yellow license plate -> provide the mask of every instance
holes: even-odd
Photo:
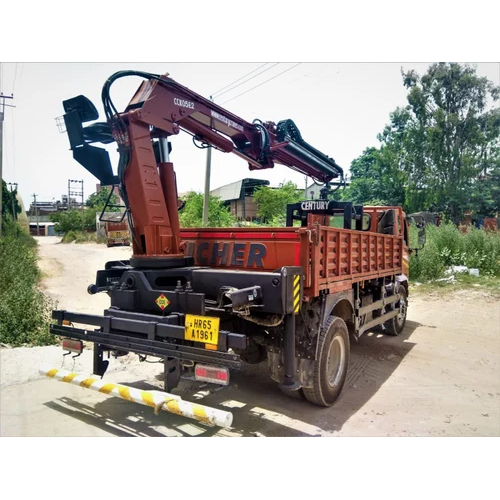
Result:
[[[204,316],[199,316],[187,314],[185,320],[185,340],[200,342],[207,344],[218,345],[218,338],[220,319],[221,318]]]
[[[110,237],[113,238],[122,238],[122,233],[118,231],[114,231],[116,232],[110,232]]]

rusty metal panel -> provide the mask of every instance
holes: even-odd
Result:
[[[318,244],[313,246],[311,264],[311,281],[313,285],[313,290],[305,289],[307,295],[317,295],[322,290],[336,291],[352,286],[352,283],[366,279],[371,279],[401,272],[402,258],[402,237],[375,233],[362,233],[358,231],[321,226]]]

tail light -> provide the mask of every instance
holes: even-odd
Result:
[[[62,344],[62,346],[63,350],[78,353],[80,354],[83,350],[83,342],[79,340],[65,339],[63,339]]]
[[[226,368],[208,365],[197,364],[195,368],[195,379],[201,381],[209,382],[221,385],[228,385],[230,376],[229,375],[229,370]]]

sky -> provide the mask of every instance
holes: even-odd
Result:
[[[377,136],[389,121],[389,115],[396,107],[406,105],[406,90],[402,83],[401,70],[415,69],[421,75],[428,69],[429,63],[305,63],[267,63],[202,63],[2,63],[0,90],[7,95],[14,94],[14,108],[5,109],[3,179],[7,182],[17,182],[26,209],[33,200],[34,193],[40,201],[59,200],[67,191],[68,179],[84,180],[85,198],[96,190],[97,180],[72,158],[67,135],[58,133],[55,118],[63,114],[62,101],[80,94],[86,95],[96,106],[103,121],[104,116],[100,94],[104,81],[116,71],[130,69],[169,74],[176,81],[205,97],[215,94],[215,102],[249,122],[256,118],[267,121],[293,120],[308,143],[331,157],[347,171],[352,160],[358,157],[365,148],[378,145]],[[289,179],[302,188],[306,182],[304,176],[283,166],[261,171],[249,171],[247,163],[234,155],[214,151],[212,155],[211,189],[248,177],[269,180],[274,187]],[[195,147],[190,136],[182,132],[171,138],[172,152],[170,159],[176,171],[179,194],[192,190],[203,191],[205,174],[206,152]],[[119,80],[111,87],[111,96],[118,110],[124,109],[140,83],[140,79],[131,77]],[[478,73],[500,86],[500,63],[476,63]],[[107,147],[115,170],[117,164],[116,143]],[[216,93],[229,85],[230,91]],[[254,70],[247,78],[240,79]]]

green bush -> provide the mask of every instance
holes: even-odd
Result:
[[[204,198],[202,193],[190,192],[185,197],[185,207],[179,213],[179,219],[181,227],[203,227],[202,219]],[[234,227],[237,221],[228,208],[224,206],[223,202],[218,198],[210,195],[208,211],[208,227]]]
[[[55,337],[49,333],[50,313],[53,305],[51,300],[38,289],[40,274],[37,264],[37,258],[36,241],[17,226],[15,233],[8,231],[0,240],[0,342],[16,346],[25,344],[34,345],[48,345],[56,342]]]
[[[425,281],[437,279],[443,276],[445,270],[451,266],[463,265],[472,268],[478,268],[481,275],[500,276],[500,233],[495,231],[487,231],[483,229],[469,228],[467,232],[463,233],[450,223],[445,223],[438,227],[431,225],[426,225],[426,232],[427,240],[424,248],[417,253],[413,253],[410,258],[410,279],[415,280],[421,280]],[[410,245],[415,246],[417,229],[413,225],[410,229]]]
[[[500,276],[500,233],[495,231],[486,231],[482,229],[471,228],[464,236],[464,243],[465,263],[468,267],[477,268],[484,274],[491,275]]]
[[[64,243],[70,243],[76,240],[77,236],[77,232],[70,230],[63,236],[62,241]]]
[[[91,238],[87,233],[81,232],[77,234],[76,235],[75,242],[78,243],[82,243],[91,241]]]
[[[51,215],[50,216],[50,220],[55,223],[54,230],[58,233],[62,233],[66,234],[70,231],[77,231],[83,229],[83,220],[82,213],[76,210],[72,209],[65,212],[57,212]]]
[[[437,250],[441,256],[443,265],[447,267],[454,265],[464,265],[464,254],[463,235],[452,222],[441,223],[439,227],[432,225],[428,225],[426,229],[429,235],[431,240],[435,243]]]
[[[445,267],[443,262],[443,258],[435,241],[430,237],[428,231],[426,244],[423,249],[413,253],[410,256],[410,279],[415,280],[424,280],[424,281],[436,279],[442,276]]]

